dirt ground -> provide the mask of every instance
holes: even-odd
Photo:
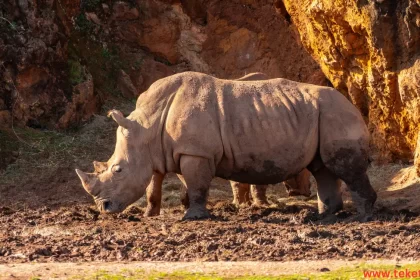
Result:
[[[74,171],[75,167],[92,171],[91,161],[96,160],[105,160],[112,154],[115,126],[106,118],[99,116],[80,131],[63,134],[47,132],[21,131],[20,136],[33,146],[19,145],[19,158],[0,174],[0,264],[55,262],[171,261],[308,261],[389,259],[418,260],[420,248],[420,185],[412,167],[398,164],[380,166],[373,164],[368,173],[379,197],[375,210],[374,221],[363,224],[345,221],[355,213],[344,185],[345,210],[337,214],[338,222],[331,224],[319,224],[316,208],[316,196],[314,187],[312,197],[308,199],[300,197],[288,198],[282,184],[269,188],[269,200],[272,204],[269,208],[235,207],[230,203],[232,196],[227,180],[217,179],[213,181],[210,196],[209,208],[213,218],[201,221],[181,221],[183,211],[179,199],[179,189],[181,184],[173,174],[165,179],[162,216],[143,219],[144,199],[123,213],[114,215],[100,215],[90,197],[84,192]]]

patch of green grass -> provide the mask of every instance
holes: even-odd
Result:
[[[105,271],[98,271],[98,272],[88,276],[78,276],[72,279],[94,280],[92,279],[104,280],[137,279],[154,280],[158,279],[165,280],[231,280],[235,279],[244,280],[272,280],[277,279],[292,280],[315,279],[335,279],[339,280],[362,279],[368,279],[370,278],[364,276],[364,271],[390,271],[392,274],[394,270],[403,271],[407,269],[410,271],[420,271],[420,263],[415,264],[409,264],[401,267],[397,267],[394,265],[373,265],[361,264],[357,266],[345,267],[334,271],[326,272],[320,272],[298,275],[299,274],[289,275],[266,276],[264,275],[242,275],[226,277],[216,273],[211,274],[193,273],[178,271],[170,273],[150,272],[148,273],[143,270],[123,270],[118,273],[112,273]],[[420,277],[416,278],[407,278],[401,277],[400,279],[420,279]],[[378,279],[379,277],[371,277],[370,279]]]
[[[101,50],[101,54],[104,59],[109,59],[107,60],[111,59],[112,56],[110,51],[108,49],[104,48]]]
[[[79,31],[84,35],[91,33],[94,28],[94,24],[88,20],[84,14],[82,13],[75,18],[75,29]]]
[[[78,60],[70,59],[68,60],[69,76],[69,81],[70,81],[72,85],[76,85],[81,83],[81,82],[85,81],[86,77],[85,72],[83,67]]]
[[[0,26],[0,30],[9,31],[16,31],[18,30],[18,26],[16,22],[12,21],[10,21],[4,17],[1,16],[3,14],[0,14]]]

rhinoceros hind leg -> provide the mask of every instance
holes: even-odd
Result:
[[[146,190],[147,202],[147,207],[145,211],[144,216],[145,217],[157,216],[160,215],[161,204],[162,192],[162,183],[165,175],[164,174],[154,173],[151,181]]]
[[[345,182],[350,192],[351,192],[353,204],[355,204],[357,208],[359,216],[356,219],[360,221],[367,221],[371,219],[373,210],[374,203],[376,202],[377,194],[371,185],[368,177],[366,173],[368,165],[368,159],[367,154],[364,150],[357,147],[357,144],[353,144],[351,149],[346,149],[344,154],[339,151],[335,153],[329,153],[332,157],[326,160],[323,159],[327,168],[339,178]]]
[[[268,187],[268,185],[251,185],[251,193],[254,207],[255,206],[259,206],[257,207],[265,206],[269,206],[269,203],[266,196],[266,191]]]
[[[206,206],[209,188],[213,175],[211,169],[209,160],[204,158],[185,155],[181,157],[181,172],[184,178],[187,187],[187,191],[189,202],[189,206],[182,220],[201,219],[209,218],[210,214],[207,209]]]
[[[317,191],[318,199],[318,210],[320,214],[332,214],[337,212],[343,209],[343,205],[341,189],[341,181],[331,172],[325,167],[323,167],[313,173],[317,183],[318,193]]]
[[[360,175],[354,180],[346,182],[347,186],[350,191],[352,198],[353,203],[356,205],[359,215],[354,219],[361,222],[366,222],[372,220],[372,216],[374,205],[377,199],[377,195],[371,185],[368,177],[366,173]]]
[[[250,185],[245,183],[241,183],[233,181],[230,181],[231,186],[233,195],[233,199],[232,204],[237,205],[235,206],[248,205],[251,203],[250,194]]]

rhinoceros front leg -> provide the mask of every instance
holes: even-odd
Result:
[[[151,181],[146,190],[147,203],[147,207],[145,213],[144,212],[144,217],[158,216],[160,213],[161,204],[162,192],[162,183],[165,175],[163,174],[157,173],[155,172],[152,177]]]
[[[209,218],[210,215],[206,207],[210,183],[213,177],[213,173],[212,173],[209,160],[204,158],[184,155],[181,158],[180,162],[181,172],[185,180],[189,202],[189,206],[183,218],[184,220],[189,219],[200,219]]]
[[[233,199],[232,203],[237,206],[250,204],[251,201],[250,196],[250,185],[245,183],[241,183],[233,181],[230,181],[230,183],[232,190],[233,195]]]
[[[253,203],[253,205],[258,206],[268,206],[269,204],[269,203],[266,196],[266,191],[268,187],[268,185],[251,185],[251,192]]]
[[[339,211],[343,209],[343,205],[341,189],[341,180],[327,169],[325,166],[313,173],[316,180],[318,189],[317,196],[318,194],[318,209],[320,214],[332,214]]]

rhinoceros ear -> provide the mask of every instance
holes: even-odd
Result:
[[[108,111],[107,115],[108,117],[112,117],[117,123],[120,126],[124,128],[128,129],[131,124],[131,121],[123,116],[123,114],[119,111],[114,109],[109,111]]]
[[[95,174],[90,173],[86,173],[78,169],[75,170],[81,181],[84,188],[88,193],[92,195],[93,191],[93,189],[97,180],[97,178],[95,175]]]
[[[108,166],[107,162],[103,162],[93,161],[94,168],[96,173],[102,173],[103,171],[107,170]]]

